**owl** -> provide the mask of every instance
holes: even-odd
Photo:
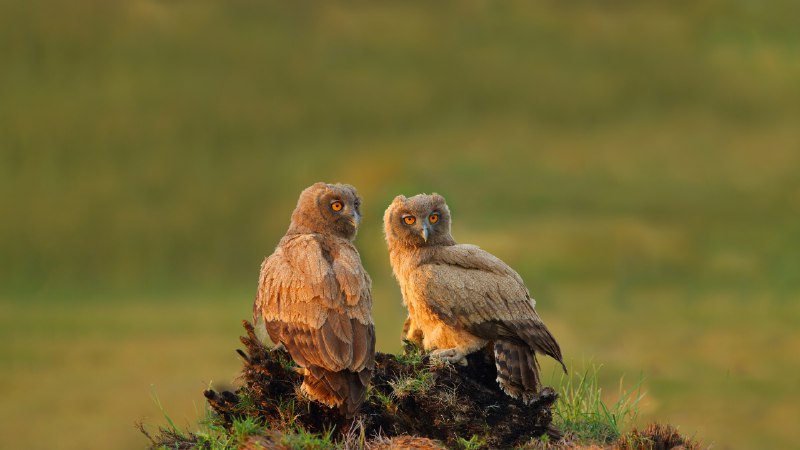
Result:
[[[499,386],[510,396],[531,403],[540,389],[539,370],[536,353],[543,353],[556,359],[564,367],[560,347],[535,310],[535,303],[520,276],[500,259],[474,245],[457,244],[450,233],[450,213],[444,198],[438,194],[409,197],[397,196],[384,214],[384,227],[393,273],[400,286],[408,315],[404,328],[404,337],[431,351],[431,355],[453,363],[466,364],[466,355],[491,345],[495,361]]]
[[[283,345],[305,375],[300,390],[309,398],[331,407],[337,407],[347,418],[355,415],[364,400],[374,366],[375,333],[371,312],[371,279],[362,266],[359,253],[352,243],[360,222],[360,200],[354,187],[343,184],[327,184],[319,182],[302,191],[292,216],[289,228],[272,255],[266,258],[261,267],[258,289],[253,308],[254,324],[262,317],[270,337],[277,345]]]

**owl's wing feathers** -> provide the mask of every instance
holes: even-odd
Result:
[[[432,312],[447,324],[464,329],[477,336],[491,340],[499,338],[526,345],[535,350],[548,355],[563,363],[559,346],[535,310],[533,300],[519,275],[501,260],[475,246],[467,245],[456,245],[440,248],[412,274],[412,285],[424,290],[424,296]]]
[[[254,308],[254,321],[260,314],[264,319],[271,339],[276,342],[282,342],[298,364],[305,367],[318,366],[333,371],[348,369],[357,372],[374,366],[374,326],[370,317],[371,299],[369,292],[369,278],[360,266],[347,266],[336,270],[337,263],[331,264],[325,254],[319,241],[312,235],[297,235],[284,238],[275,253],[266,259],[262,265],[258,291]],[[342,274],[348,270],[364,273],[360,278]]]
[[[452,265],[468,269],[472,269],[491,272],[500,275],[504,275],[513,279],[527,293],[523,280],[518,273],[497,257],[475,245],[458,244],[437,249],[438,251],[432,253],[429,262],[436,264]]]
[[[370,293],[371,281],[367,273],[363,270],[357,250],[352,246],[348,244],[346,251],[342,251],[338,253],[337,258],[333,261],[332,268],[335,278],[344,293],[347,305],[352,306],[358,305],[361,300],[365,298],[371,298]]]

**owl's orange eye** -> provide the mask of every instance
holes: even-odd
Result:
[[[403,217],[404,222],[409,225],[413,225],[415,223],[416,219],[414,216],[407,216]]]
[[[434,213],[430,215],[429,218],[430,223],[435,223],[439,221],[439,217],[440,218],[438,213]]]
[[[331,203],[331,209],[334,211],[341,211],[343,207],[343,203],[340,201],[333,201],[335,202]]]

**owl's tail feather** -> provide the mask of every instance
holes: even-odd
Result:
[[[528,404],[535,400],[541,387],[539,379],[539,366],[534,352],[526,345],[520,345],[506,340],[497,340],[494,344],[495,361],[497,372],[497,381],[502,390],[513,398],[521,398],[524,403]]]
[[[338,407],[341,413],[348,418],[355,416],[366,397],[368,383],[370,377],[363,374],[346,370],[335,372],[326,370],[317,366],[311,366],[307,368],[301,388],[304,395],[329,407]]]
[[[554,337],[542,322],[534,325],[528,324],[517,328],[517,333],[532,349],[545,354],[553,358],[561,364],[564,373],[567,373],[567,369],[564,363],[560,347]]]

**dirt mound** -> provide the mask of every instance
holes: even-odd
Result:
[[[551,388],[544,388],[538,400],[529,406],[507,396],[497,387],[495,368],[490,354],[481,352],[469,356],[467,367],[434,363],[415,349],[409,347],[405,355],[396,356],[380,353],[376,354],[376,368],[368,396],[356,421],[347,421],[334,410],[306,400],[297,391],[302,378],[288,354],[283,351],[272,351],[257,339],[251,323],[244,321],[247,336],[240,338],[246,349],[237,351],[245,361],[241,377],[244,385],[235,392],[207,390],[205,395],[212,408],[222,421],[229,425],[236,419],[245,416],[254,416],[269,424],[301,428],[314,433],[333,433],[334,437],[347,435],[356,425],[367,438],[379,437],[389,444],[389,438],[409,435],[441,441],[452,447],[459,446],[476,436],[492,448],[508,448],[526,443],[531,438],[547,434],[555,441],[560,434],[551,426],[552,416],[550,409],[558,396]]]
[[[563,438],[552,424],[551,409],[559,396],[550,387],[544,388],[535,403],[526,405],[505,395],[497,385],[495,367],[490,353],[479,352],[468,356],[468,365],[464,367],[434,361],[410,345],[402,355],[377,354],[375,371],[367,398],[355,420],[346,420],[337,411],[307,400],[298,392],[302,377],[287,352],[266,347],[257,337],[251,324],[245,321],[246,336],[240,337],[245,349],[237,351],[245,361],[241,376],[242,386],[234,392],[208,390],[204,393],[213,412],[205,425],[210,432],[184,433],[173,427],[151,436],[140,423],[140,430],[150,439],[152,448],[187,449],[321,449],[334,448],[371,450],[400,449],[482,448],[559,449],[684,449],[693,450],[703,448],[701,444],[681,435],[671,425],[653,424],[641,431],[635,430],[610,443],[580,442],[569,430]]]

